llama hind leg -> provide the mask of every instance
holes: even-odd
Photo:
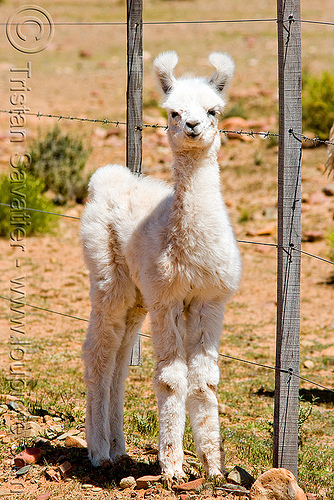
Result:
[[[116,357],[124,335],[125,322],[120,316],[117,320],[114,313],[108,316],[107,311],[97,311],[93,309],[85,343],[83,349],[83,357],[85,365],[85,380],[87,387],[86,433],[89,456],[93,465],[98,466],[110,461],[110,443],[112,439],[124,447],[124,438],[121,430],[111,437],[109,419],[110,407],[112,403],[110,399],[110,389],[116,366]],[[119,408],[114,408],[115,412],[120,412]]]
[[[128,366],[133,345],[142,323],[147,313],[140,304],[136,304],[135,306],[129,309],[126,315],[125,328],[125,334],[121,345],[117,353],[115,369],[110,388],[110,399],[111,403],[109,409],[110,441],[110,448],[109,453],[111,461],[115,461],[126,454],[125,449],[125,443],[123,431],[123,417],[124,395],[124,386],[128,371]],[[122,438],[117,440],[115,436],[122,436]]]
[[[159,459],[162,471],[169,483],[173,477],[180,479],[186,477],[182,470],[183,460],[183,437],[185,421],[185,408],[187,389],[187,369],[183,341],[184,331],[182,313],[183,305],[175,305],[169,308],[164,307],[152,312],[150,310],[152,325],[152,334],[156,360],[156,370],[154,380],[154,386],[158,402],[159,414]]]
[[[218,407],[216,392],[220,374],[217,362],[218,358],[219,338],[222,330],[223,306],[218,300],[207,304],[199,301],[193,301],[190,306],[187,321],[187,340],[186,345],[188,364],[188,392],[187,405],[192,425],[197,452],[206,472],[210,476],[220,476],[225,473],[224,462],[224,452],[220,434]]]

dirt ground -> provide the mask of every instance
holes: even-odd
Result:
[[[231,301],[225,315],[226,333],[223,337],[221,353],[241,358],[248,357],[250,350],[255,358],[275,366],[276,286],[276,248],[253,243],[276,243],[277,173],[277,146],[268,147],[268,138],[229,138],[222,135],[222,147],[219,155],[223,193],[238,240],[251,242],[239,244],[243,262],[243,276],[240,288]],[[90,312],[88,274],[83,261],[79,237],[80,220],[61,218],[54,234],[28,238],[24,254],[10,247],[9,239],[0,239],[0,343],[0,367],[6,375],[9,369],[9,302],[11,281],[24,278],[27,350],[26,367],[31,377],[38,379],[35,366],[44,371],[34,358],[37,345],[50,350],[50,361],[61,359],[64,344],[72,356],[65,361],[82,377],[81,346]],[[0,65],[2,86],[0,93],[3,109],[8,108],[10,69],[32,60],[33,76],[27,100],[30,110],[81,117],[124,119],[125,57],[125,27],[74,28],[57,26],[55,39],[45,53],[28,56],[15,52],[4,38],[0,39],[3,60]],[[161,50],[176,48],[180,54],[180,67],[191,73],[211,74],[206,54],[222,46],[236,58],[237,73],[229,94],[231,107],[241,103],[247,111],[246,126],[250,129],[277,131],[276,43],[275,23],[246,25],[212,26],[208,33],[207,26],[190,27],[176,26],[172,32],[163,27],[145,27],[145,60],[144,122],[164,124],[164,119],[156,104],[161,101],[152,76],[152,59]],[[333,390],[334,360],[334,269],[333,264],[302,254],[301,283],[301,375]],[[334,199],[325,188],[334,183],[324,172],[327,151],[325,147],[303,149],[302,192],[302,251],[328,260],[330,253],[328,236],[334,229]],[[87,172],[107,163],[125,161],[125,128],[64,120],[59,122],[63,130],[83,137],[93,148],[86,167]],[[52,498],[166,498],[174,496],[164,490],[128,491],[113,490],[113,494],[100,490],[83,492],[80,484],[72,485],[70,478],[53,485],[43,474],[31,475],[24,483],[24,497],[29,499],[52,489]],[[51,12],[55,21],[77,19],[124,20],[124,5],[114,0],[111,14],[102,2],[89,3],[74,1],[41,3]],[[146,129],[143,138],[143,172],[172,182],[171,155],[164,130]],[[221,18],[219,2],[214,0],[211,11],[199,1],[152,1],[146,4],[146,19],[194,18],[194,5],[197,18]],[[334,33],[324,26],[321,33],[307,25],[303,32],[304,65],[317,72],[334,65],[333,44],[322,43]],[[0,171],[8,174],[10,156],[18,151],[9,141],[8,115],[0,114]],[[276,13],[263,0],[244,14],[244,2],[237,2],[226,15],[231,19],[246,17],[275,17]],[[303,1],[304,17],[326,20],[330,14],[331,1]],[[30,139],[49,129],[56,120],[26,116],[27,141],[19,151],[23,152]],[[8,489],[14,477],[11,467],[12,442],[8,442],[8,453],[0,467],[1,489]],[[63,214],[79,218],[84,210],[82,205],[72,204],[65,207]],[[6,20],[14,6],[1,3],[2,18]],[[230,345],[226,339],[233,334],[243,339]],[[67,317],[37,309],[32,306],[75,316]],[[150,325],[147,319],[141,332],[149,335]],[[312,384],[301,380],[301,388],[310,389]],[[144,340],[144,349],[151,349],[150,340]],[[62,366],[58,364],[59,378],[62,379]]]

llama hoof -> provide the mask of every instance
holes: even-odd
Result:
[[[106,459],[108,460],[104,460],[100,465],[101,467],[105,469],[111,467],[112,465],[112,463],[110,459]]]
[[[223,473],[213,474],[209,475],[209,477],[212,481],[214,485],[219,487],[226,483],[227,473],[225,470]]]
[[[124,468],[128,468],[132,466],[135,462],[129,455],[125,454],[117,456],[114,461],[114,466],[119,466]]]
[[[176,472],[172,475],[173,474],[163,473],[161,476],[161,480],[164,487],[169,490],[172,490],[173,486],[179,484],[181,484],[187,481],[188,481],[187,475],[182,471],[183,472]]]

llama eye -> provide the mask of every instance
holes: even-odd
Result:
[[[175,118],[179,116],[180,115],[176,112],[172,112],[171,115],[172,118]]]
[[[217,116],[219,112],[217,110],[213,109],[212,109],[208,111],[208,115],[215,117]]]

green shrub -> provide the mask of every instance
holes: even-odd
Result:
[[[320,78],[317,77],[308,73],[303,73],[303,127],[305,131],[312,131],[318,135],[320,139],[324,140],[328,139],[330,128],[332,127],[334,120],[334,76],[328,72],[324,72]]]
[[[67,134],[63,134],[57,124],[52,130],[47,133],[44,139],[40,138],[33,142],[30,148],[29,153],[31,157],[31,161],[28,169],[34,177],[42,179],[45,185],[45,190],[51,190],[55,195],[54,202],[61,205],[73,200],[81,203],[87,195],[87,191],[88,179],[82,176],[82,172],[91,151],[84,147],[82,140],[73,137]]]
[[[328,256],[330,260],[334,262],[334,231],[331,231],[328,236],[327,239],[329,247],[329,252]]]
[[[49,232],[53,230],[57,223],[57,216],[46,213],[37,212],[23,209],[22,211],[10,209],[10,207],[0,205],[0,237],[9,237],[11,232],[15,226],[12,222],[21,220],[19,213],[26,213],[26,223],[19,224],[15,227],[24,227],[27,236]],[[23,196],[19,198],[24,200],[27,208],[49,212],[54,212],[55,208],[52,202],[46,198],[43,192],[45,188],[43,181],[35,178],[27,173],[23,188],[18,189]],[[12,192],[15,188],[8,175],[2,175],[0,178],[0,197],[1,203],[10,205],[15,196]]]

